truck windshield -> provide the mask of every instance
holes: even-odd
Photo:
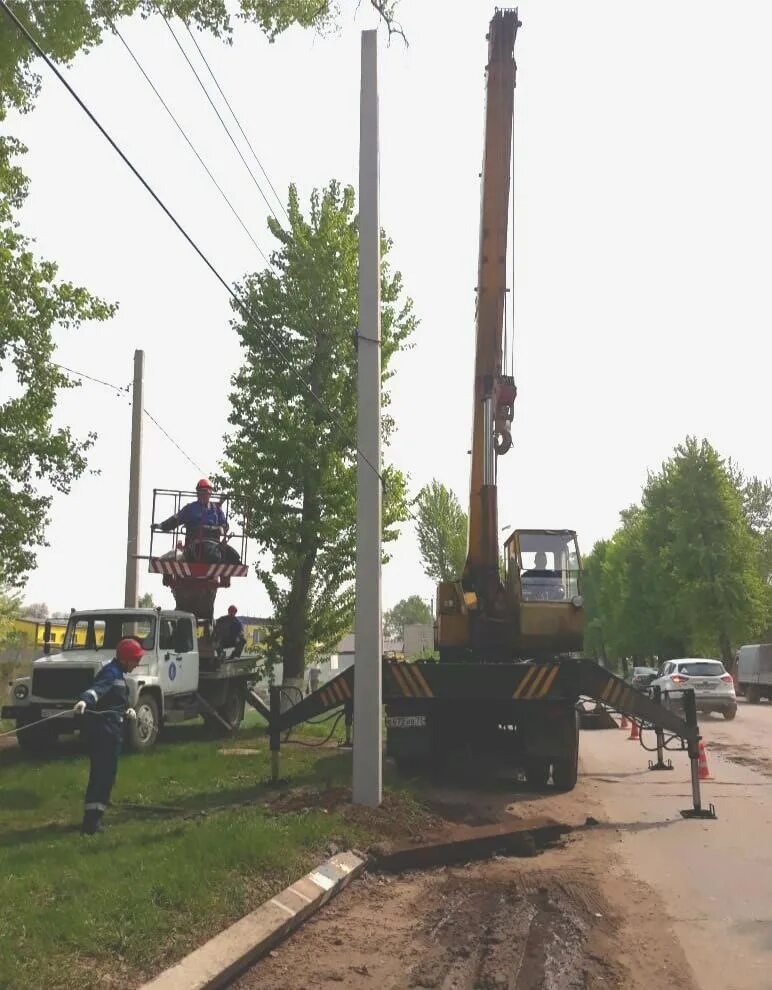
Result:
[[[114,650],[120,640],[129,637],[137,639],[145,650],[153,649],[155,642],[156,617],[152,616],[127,613],[113,615],[92,615],[80,614],[70,618],[65,636],[64,651],[85,650]]]
[[[520,533],[519,538],[520,572],[523,600],[569,600],[579,593],[578,581],[579,575],[578,552],[575,539],[567,534],[543,532],[539,533]]]

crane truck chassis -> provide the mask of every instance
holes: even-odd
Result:
[[[684,718],[589,659],[568,658],[554,661],[513,664],[457,664],[428,661],[405,662],[383,659],[382,691],[386,714],[386,752],[400,766],[433,768],[453,762],[459,754],[470,753],[475,758],[485,757],[523,769],[530,785],[539,790],[548,783],[551,767],[553,783],[560,790],[572,790],[577,778],[580,702],[583,697],[637,722],[642,730],[655,732],[657,763],[649,762],[649,770],[671,769],[662,756],[676,738],[689,755],[693,806],[680,812],[686,818],[716,818],[714,805],[702,806],[699,772],[700,737],[693,691],[683,691]],[[281,737],[295,726],[339,709],[345,720],[347,744],[352,740],[355,664],[297,703],[282,706],[282,687],[271,687],[269,708],[250,692],[247,699],[268,721],[274,780],[278,779]]]

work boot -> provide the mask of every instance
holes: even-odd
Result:
[[[94,809],[90,809],[85,811],[81,829],[81,834],[86,835],[91,835],[103,832],[105,827],[102,823],[102,812]]]

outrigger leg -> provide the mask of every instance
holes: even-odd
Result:
[[[664,730],[660,727],[656,727],[655,731],[656,735],[657,759],[656,763],[649,761],[648,769],[652,771],[672,771],[674,768],[671,760],[664,761]],[[657,704],[661,704],[661,689],[658,685],[653,688],[653,694],[654,700]]]
[[[699,772],[699,754],[701,737],[697,735],[688,739],[688,754],[690,759],[693,808],[680,811],[683,818],[717,819],[715,808],[711,803],[706,810],[702,808]],[[697,723],[696,704],[693,690],[684,691],[683,703],[686,722],[691,726],[696,727]]]

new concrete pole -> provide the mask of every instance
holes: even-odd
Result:
[[[379,156],[378,143],[377,31],[362,31],[361,67],[359,198],[359,327],[358,350],[358,424],[357,527],[353,792],[354,803],[378,807],[382,799],[382,715],[381,522],[380,436],[381,416]]]
[[[144,352],[136,349],[134,357],[134,371],[132,409],[132,421],[129,490],[125,593],[124,605],[128,608],[136,608],[138,604],[138,589],[139,563],[137,556],[139,549],[141,474],[141,454],[142,444]]]

